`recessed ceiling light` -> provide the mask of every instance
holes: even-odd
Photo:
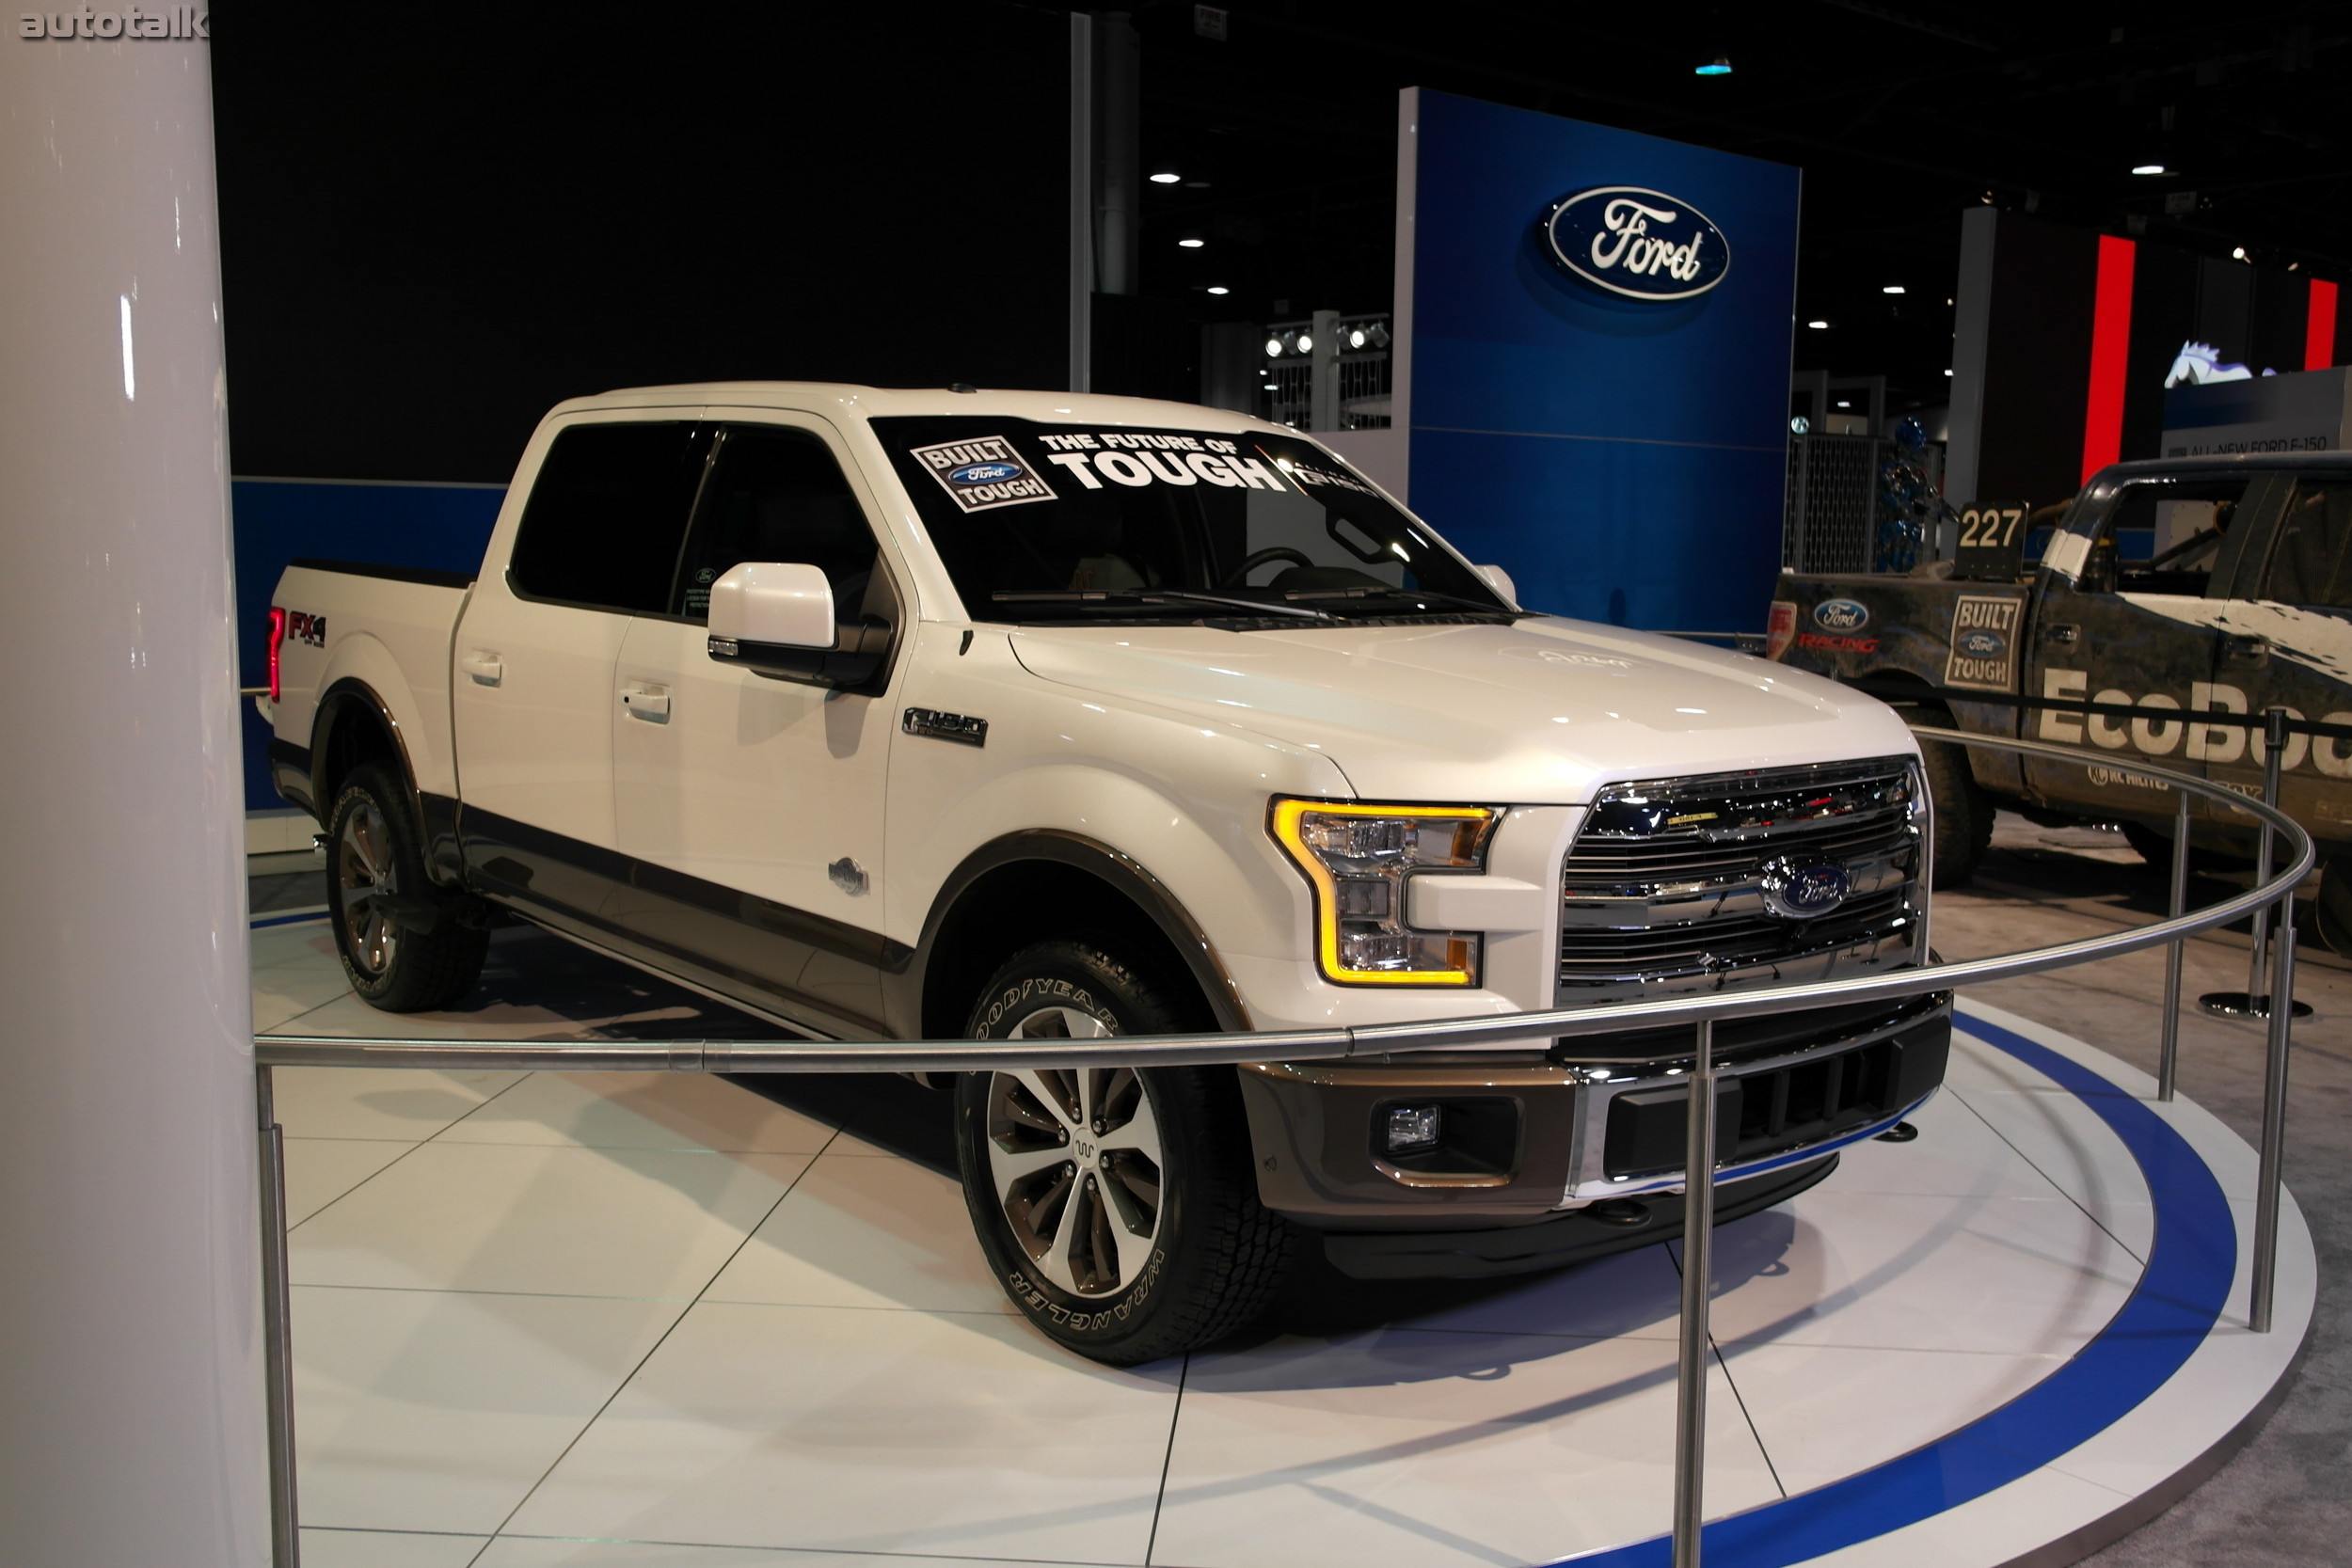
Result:
[[[1733,71],[1733,68],[1727,57],[1719,55],[1708,62],[1700,64],[1694,68],[1694,74],[1708,77],[1730,75]]]
[[[2133,166],[2131,172],[2136,176],[2160,176],[2169,172],[2164,164],[2158,163],[2149,163]]]
[[[2248,260],[2248,254],[2244,247],[2234,247],[2232,253],[2233,259],[2243,261]]]
[[[1952,377],[1955,373],[1954,370],[1950,368],[1947,368],[1942,373],[1947,377]]]
[[[1903,295],[1906,292],[1905,286],[1898,284],[1883,285],[1882,293],[1889,295]]]
[[[1184,238],[1177,241],[1179,246],[1184,248],[1202,248],[1205,242],[1199,238]]]
[[[1153,173],[1149,177],[1152,182],[1165,185],[1180,183],[1183,178],[1179,173],[1167,171]]]
[[[1811,320],[1806,323],[1807,327],[1811,329],[1828,329],[1831,324],[1825,320]]]
[[[1231,291],[1225,286],[1213,286],[1208,287],[1205,292],[1210,294],[1222,296],[1228,294]]]
[[[1836,405],[1839,408],[1844,409],[1851,408],[1851,404],[1850,401],[1838,401]]]

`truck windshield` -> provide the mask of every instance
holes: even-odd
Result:
[[[1275,436],[1044,424],[1008,418],[882,418],[872,420],[973,618],[1024,623],[1170,620],[1299,627],[1370,620],[1508,620],[1513,614],[1474,570],[1327,453],[1305,441]]]

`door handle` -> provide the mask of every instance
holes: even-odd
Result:
[[[2226,665],[2238,668],[2266,668],[2271,644],[2268,639],[2260,635],[2241,634],[2229,634],[2224,637],[2222,646],[2222,662]]]
[[[2080,634],[2079,625],[2059,623],[2047,625],[2042,629],[2042,636],[2045,641],[2064,644],[2072,644],[2078,641]]]
[[[482,650],[471,650],[462,655],[459,663],[464,672],[479,683],[487,686],[498,686],[502,679],[502,663],[497,653]]]
[[[648,684],[635,684],[623,689],[620,694],[623,706],[632,717],[650,722],[666,723],[670,716],[670,693],[666,688]]]

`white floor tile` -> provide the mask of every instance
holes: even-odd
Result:
[[[1779,1344],[1724,1345],[1727,1370],[1782,1483],[1792,1494],[1814,1488],[1907,1453],[1994,1410],[2063,1368],[2064,1357]]]
[[[980,1559],[926,1554],[918,1556],[626,1542],[580,1542],[505,1536],[497,1539],[474,1563],[474,1568],[1005,1568],[1009,1562],[1033,1562],[1037,1560]]]
[[[473,1563],[488,1538],[481,1535],[434,1534],[396,1531],[330,1529],[305,1528],[301,1532],[301,1558],[305,1568],[465,1568]]]
[[[1581,1338],[1676,1338],[1679,1300],[1679,1275],[1667,1247],[1655,1244],[1558,1272],[1533,1275],[1477,1301],[1420,1315],[1399,1325],[1423,1329],[1511,1335],[1556,1334]]]
[[[2021,1153],[2001,1139],[1974,1110],[1972,1101],[1947,1090],[1909,1119],[1920,1131],[1917,1139],[1900,1145],[1867,1139],[1841,1151],[1839,1167],[1820,1185],[1819,1191],[1900,1194],[1969,1197],[2015,1197],[2045,1199],[2061,1196],[2059,1188]]]
[[[292,1234],[290,1261],[294,1280],[307,1284],[532,1292],[691,1300],[809,1164],[805,1156],[536,1146],[432,1143],[421,1148]]]
[[[2136,1158],[2116,1132],[2088,1103],[2070,1094],[1977,1091],[1967,1096],[1967,1102],[1994,1132],[2014,1148],[2070,1198],[2096,1214],[2116,1204],[2142,1204],[2149,1200],[2147,1181]]]
[[[341,974],[330,928],[323,923],[260,927],[249,932],[250,965],[257,972],[289,965],[320,968]]]
[[[1239,1353],[1195,1355],[1184,1387],[1152,1561],[1194,1568],[1350,1568],[1361,1564],[1479,1565],[1540,1562],[1664,1531],[1671,1519],[1675,1347],[1658,1340],[1577,1340],[1549,1336],[1470,1336],[1391,1329],[1336,1341],[1287,1339]],[[1780,1496],[1720,1369],[1710,1374],[1708,1503],[1710,1515],[1756,1507]]]
[[[1724,1227],[1717,1233],[1713,1331],[1720,1341],[1749,1340],[2037,1354],[2070,1354],[2106,1324],[2138,1278],[2138,1261],[2079,1209],[2068,1201],[1814,1192],[1783,1206]]]
[[[541,1073],[440,1133],[440,1142],[568,1145],[603,1148],[689,1148],[816,1155],[833,1136],[833,1128],[733,1084],[707,1075],[635,1073]]]
[[[300,1509],[305,1523],[321,1527],[489,1533],[493,1531],[676,1318],[676,1304],[566,1298],[299,1287],[293,1291]]]
[[[512,1085],[524,1074],[501,1071],[433,1071],[401,1069],[280,1068],[272,1074],[278,1117],[289,1137],[371,1139],[416,1142],[429,1138]]]
[[[697,1305],[517,1513],[511,1526],[518,1534],[1137,1564],[1147,1546],[1176,1392],[1174,1363],[1121,1371],[1081,1361],[1049,1345],[1020,1321],[993,1314],[933,1316],[902,1312],[707,1303]]]
[[[407,1142],[382,1140],[289,1138],[285,1140],[285,1182],[288,1226],[295,1226],[354,1189],[417,1146]]]
[[[836,1158],[830,1151],[818,1161],[706,1291],[707,1300],[1011,1314],[1015,1309],[981,1257],[959,1181],[902,1159]]]
[[[279,1032],[293,1020],[309,1013],[338,997],[351,995],[348,981],[338,967],[320,968],[310,965],[287,964],[258,972],[252,979],[253,1029],[257,1033]]]

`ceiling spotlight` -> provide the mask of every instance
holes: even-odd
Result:
[[[1906,292],[1905,286],[1898,284],[1890,284],[1882,287],[1882,293],[1889,295],[1903,295]]]
[[[1942,373],[1947,377],[1953,377],[1955,373],[1954,370],[1950,368],[1946,368]]]
[[[1205,241],[1196,237],[1179,239],[1176,244],[1183,248],[1194,249],[1200,248],[1205,245]]]
[[[2243,246],[2233,248],[2232,255],[2233,260],[2244,261],[2248,260],[2248,253]]]
[[[1841,409],[1848,409],[1851,407],[1851,402],[1847,401],[1837,401],[1836,406]]]
[[[1810,329],[1828,329],[1832,324],[1825,320],[1810,320],[1805,325]]]
[[[2131,173],[2137,176],[2162,176],[2169,172],[2166,166],[2161,163],[2148,163],[2133,166]]]
[[[1207,286],[1206,293],[1210,294],[1221,296],[1227,294],[1231,292],[1226,286],[1216,285]]]
[[[1697,65],[1694,69],[1694,74],[1707,77],[1727,76],[1733,72],[1733,68],[1727,57],[1720,55],[1709,61]]]
[[[1152,182],[1165,185],[1181,183],[1183,177],[1179,173],[1168,171],[1152,173],[1149,178]]]
[[[1285,350],[1285,344],[1279,337],[1269,337],[1264,343],[1264,350],[1268,357],[1279,356]]]

